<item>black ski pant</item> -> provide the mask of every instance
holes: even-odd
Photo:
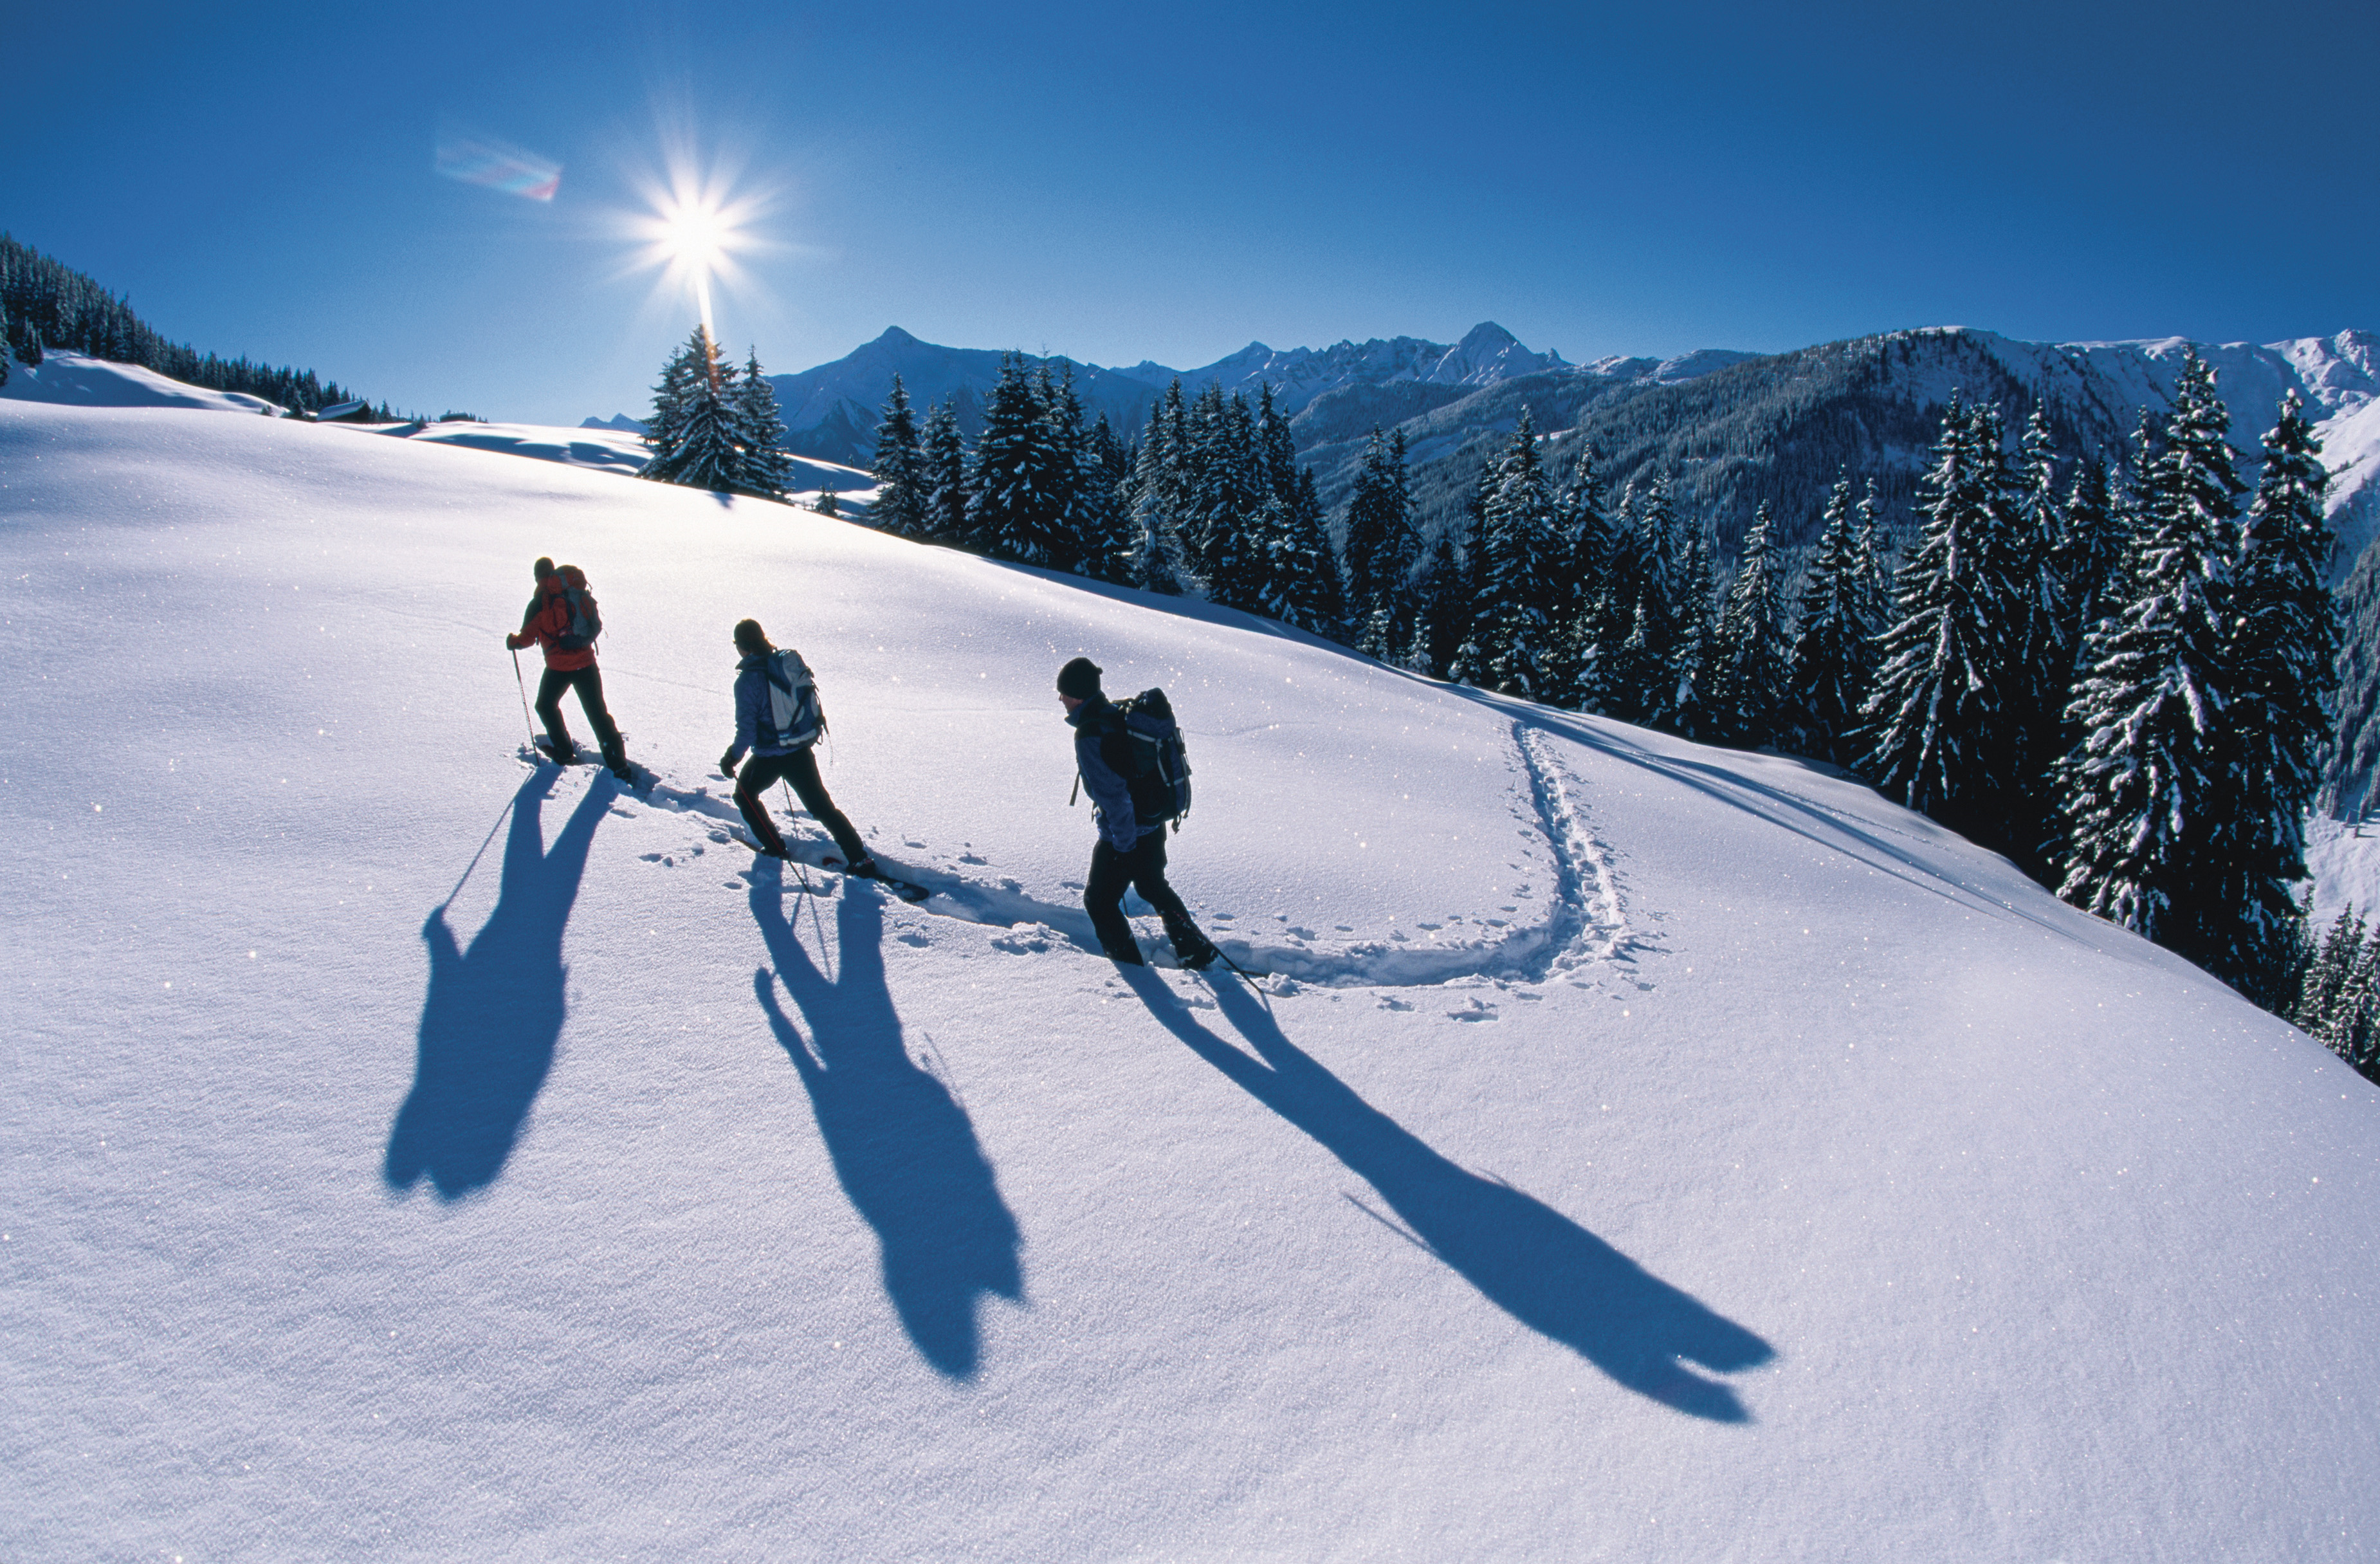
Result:
[[[750,755],[739,770],[735,801],[755,839],[768,851],[781,855],[785,852],[782,836],[767,812],[764,795],[768,788],[781,780],[788,782],[805,809],[827,830],[841,851],[845,867],[856,866],[871,856],[850,821],[834,804],[821,781],[812,747],[807,747],[780,755]]]
[[[1083,899],[1101,948],[1111,959],[1125,964],[1145,964],[1121,903],[1128,885],[1160,915],[1177,957],[1186,961],[1207,950],[1210,943],[1196,927],[1183,902],[1166,879],[1166,830],[1160,826],[1143,834],[1129,852],[1118,850],[1103,834],[1096,845]]]
[[[541,676],[536,709],[558,755],[570,754],[576,749],[562,714],[561,697],[565,690],[576,686],[582,709],[607,761],[617,758],[621,751],[620,734],[606,708],[599,668],[591,665],[583,669],[565,671],[548,668]]]

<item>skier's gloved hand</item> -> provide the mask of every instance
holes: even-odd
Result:
[[[507,634],[504,640],[508,649],[519,650],[526,644],[517,634]]]
[[[724,776],[733,780],[736,768],[736,758],[731,750],[722,755],[718,764],[718,770]]]

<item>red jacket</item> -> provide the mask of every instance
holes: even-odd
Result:
[[[530,600],[514,645],[541,645],[547,668],[566,673],[594,666],[597,659],[592,646],[573,649],[562,649],[556,643],[571,628],[572,612],[565,592],[570,588],[584,589],[588,584],[582,572],[575,565],[564,565],[540,580],[538,594]]]

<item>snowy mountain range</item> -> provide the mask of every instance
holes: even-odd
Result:
[[[1430,524],[1445,525],[1469,497],[1480,463],[1510,432],[1525,404],[1540,430],[1552,431],[1547,455],[1564,472],[1581,443],[1591,442],[1611,483],[1667,474],[1689,514],[1705,519],[1730,552],[1760,503],[1770,503],[1788,543],[1807,541],[1837,476],[1877,480],[1890,521],[1911,526],[1915,482],[1950,394],[1999,403],[2012,431],[2037,404],[2044,409],[2069,469],[2082,455],[2122,455],[2142,406],[2161,413],[2168,404],[2185,341],[2040,345],[1961,327],[1890,333],[1748,359],[1684,381],[1597,384],[1577,376],[1530,375],[1491,385],[1406,422],[1420,508]],[[2335,478],[2328,503],[2342,545],[2334,569],[2342,576],[2380,527],[2380,490],[2373,486],[2380,418],[2374,409],[2375,336],[2366,332],[2268,345],[2196,345],[2216,367],[2244,476],[2252,482],[2260,443],[2285,390],[2297,390],[2316,418]],[[1352,429],[1300,453],[1316,464],[1327,501],[1349,482],[1363,432]]]
[[[1177,377],[1191,394],[1213,383],[1254,399],[1262,386],[1272,386],[1277,406],[1293,416],[1338,391],[1391,386],[1421,388],[1431,405],[1521,375],[1572,370],[1556,353],[1533,353],[1501,327],[1485,321],[1451,346],[1406,337],[1281,351],[1257,342],[1201,369],[1179,370],[1147,360],[1122,370],[1070,361],[1088,418],[1103,414],[1128,437],[1145,424],[1155,398]],[[862,465],[872,454],[880,412],[896,372],[918,408],[954,398],[963,429],[971,436],[979,429],[981,402],[998,378],[1002,352],[929,345],[894,326],[844,358],[799,373],[771,377],[788,429],[788,445],[798,453]],[[1658,369],[1641,360],[1611,360],[1595,372],[1640,375]],[[1062,360],[1027,356],[1027,362],[1059,368]]]
[[[0,1155],[14,1175],[0,1233],[2,1553],[13,1558],[1291,1558],[2360,1560],[2380,1534],[2380,1358],[2367,1349],[2380,1221],[2380,1094],[2320,1047],[2171,955],[2053,900],[2010,867],[1842,777],[1415,678],[1247,615],[962,555],[766,503],[621,479],[567,460],[568,430],[493,451],[284,419],[0,398],[0,624],[14,745],[0,772],[0,889],[11,908]],[[1254,981],[1100,959],[1078,903],[1091,836],[1051,676],[1082,653],[1118,692],[1162,685],[1184,719],[1199,792],[1171,852],[1174,884]],[[822,774],[880,855],[933,892],[916,907],[821,869],[818,830],[789,819],[803,861],[779,870],[741,849],[718,754],[730,732],[731,624],[749,613],[806,655],[834,720]],[[604,683],[646,780],[534,764],[507,652],[539,553],[582,565],[602,604]]]
[[[1805,541],[1838,474],[1876,479],[1889,508],[1904,518],[1943,406],[1952,394],[2000,402],[2013,430],[2038,403],[2069,455],[2122,454],[2140,408],[2168,406],[2185,340],[2040,344],[1960,326],[1900,332],[1766,356],[1713,348],[1666,360],[1609,358],[1583,365],[1528,348],[1500,326],[1485,321],[1451,346],[1405,337],[1280,351],[1258,342],[1202,369],[1178,370],[1148,360],[1123,370],[1075,364],[1075,387],[1087,411],[1130,436],[1145,423],[1152,400],[1177,374],[1189,393],[1212,383],[1250,395],[1269,383],[1330,506],[1342,502],[1375,424],[1406,432],[1424,525],[1444,526],[1467,500],[1481,459],[1509,434],[1525,405],[1558,461],[1591,441],[1614,485],[1663,471],[1730,550],[1763,501],[1774,506],[1786,541]],[[2330,499],[2341,577],[2380,529],[2380,336],[2350,331],[2266,345],[2196,345],[2216,369],[2248,470],[2283,392],[2295,389],[2315,414],[2336,477]],[[794,451],[849,466],[868,464],[882,403],[897,372],[920,409],[949,398],[971,435],[1003,355],[924,343],[896,326],[842,359],[774,379]]]

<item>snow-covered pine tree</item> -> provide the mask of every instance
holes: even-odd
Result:
[[[2243,962],[2256,979],[2252,995],[2271,1007],[2277,971],[2302,938],[2302,911],[2292,891],[2306,874],[2304,824],[2324,777],[2332,734],[2341,629],[2327,579],[2336,540],[2323,511],[2329,473],[2300,396],[2292,389],[2280,403],[2276,426],[2264,437],[2262,474],[2241,533],[2240,558],[2230,604],[2231,644],[2225,659],[2233,694],[2228,715],[2234,754],[2231,774],[2239,799],[2228,812],[2245,839],[2224,855],[2238,866],[2243,880],[2229,896],[2245,922]]]
[[[947,400],[929,409],[920,438],[920,481],[925,496],[920,534],[949,544],[961,544],[967,539],[968,492],[968,453],[953,405]]]
[[[1208,581],[1209,571],[1209,508],[1218,502],[1212,489],[1235,490],[1236,479],[1219,479],[1213,470],[1220,452],[1228,443],[1223,395],[1219,383],[1210,382],[1182,405],[1172,454],[1175,485],[1177,530],[1189,570],[1200,584]]]
[[[1889,623],[1892,607],[1890,578],[1892,563],[1897,557],[1897,544],[1887,534],[1880,517],[1880,502],[1876,479],[1872,476],[1866,482],[1856,515],[1857,556],[1857,604],[1863,621],[1877,627],[1878,634]],[[1877,649],[1872,648],[1869,653],[1872,664]]]
[[[1135,548],[1129,574],[1131,584],[1165,595],[1183,595],[1190,575],[1180,533],[1181,448],[1186,417],[1178,377],[1153,408],[1135,459],[1132,522]]]
[[[720,352],[705,329],[698,324],[686,342],[666,360],[660,382],[654,388],[654,399],[643,440],[652,455],[644,474],[651,477],[651,464],[668,457],[676,448],[697,389],[707,382],[715,384],[723,371]]]
[[[1591,709],[1627,721],[1666,726],[1675,710],[1674,657],[1682,624],[1679,597],[1684,552],[1665,475],[1642,487],[1632,482],[1622,497],[1621,517],[1606,573],[1604,598],[1616,649],[1598,666]]]
[[[2068,638],[2072,614],[2060,565],[2066,551],[2066,517],[2057,491],[2057,471],[2052,435],[2044,409],[2037,403],[2028,417],[2003,496],[2016,578],[2022,595],[2021,684],[2012,705],[2018,753],[2011,836],[2024,851],[2017,860],[2038,879],[2048,879],[2058,827],[2054,770],[2066,747],[2063,715],[2071,695],[2079,640]]]
[[[1557,530],[1554,498],[1543,469],[1533,418],[1524,406],[1511,441],[1488,467],[1481,509],[1481,604],[1474,634],[1486,659],[1480,673],[1503,693],[1545,699],[1557,650],[1556,594],[1568,560]]]
[[[1482,553],[1476,496],[1442,536],[1427,545],[1415,582],[1415,639],[1409,665],[1416,673],[1459,680],[1466,673],[1474,683],[1483,673],[1474,627],[1479,599],[1478,582]],[[1471,646],[1473,656],[1466,664],[1463,660],[1463,648]]]
[[[1040,390],[1020,354],[1004,355],[1000,377],[985,405],[985,427],[977,443],[969,500],[968,530],[974,545],[991,556],[1050,567],[1072,545],[1058,543],[1053,534],[1062,491],[1074,478],[1053,435]]]
[[[1901,564],[1894,588],[1894,620],[1880,638],[1878,675],[1863,711],[1869,752],[1859,769],[1889,795],[1985,845],[2006,850],[2018,749],[2009,696],[2020,685],[2024,601],[1999,501],[2005,467],[1997,418],[1965,408],[1955,394],[1942,419],[1930,467],[1921,482],[1920,510],[1928,517],[1916,551]]]
[[[1101,412],[1083,443],[1081,488],[1079,504],[1084,537],[1083,562],[1076,568],[1101,580],[1128,584],[1135,542],[1125,496],[1132,475],[1133,456],[1116,436],[1106,414]]]
[[[1686,528],[1686,541],[1670,608],[1674,626],[1668,662],[1666,708],[1649,720],[1686,737],[1707,740],[1717,737],[1722,720],[1711,698],[1719,681],[1719,645],[1716,614],[1715,552],[1706,525],[1695,524]]]
[[[795,476],[792,458],[783,444],[785,432],[772,384],[764,376],[754,347],[747,350],[747,364],[732,387],[732,406],[737,440],[743,450],[741,485],[747,491],[782,500],[792,486]]]
[[[904,536],[923,537],[930,531],[928,517],[930,491],[918,425],[901,376],[896,372],[878,426],[871,469],[879,483],[877,497],[870,508],[870,519],[878,528]]]
[[[2120,573],[2128,540],[2131,514],[2106,463],[2093,459],[2081,465],[2066,500],[2064,538],[2056,563],[2064,593],[2065,621],[2063,635],[2078,659],[2082,640],[2097,621],[2128,600]]]
[[[1269,502],[1264,528],[1271,541],[1266,613],[1319,636],[1335,637],[1343,633],[1342,619],[1343,597],[1335,556],[1330,548],[1322,508],[1311,468],[1300,468],[1292,484],[1292,498],[1284,504],[1277,496]]]
[[[1484,588],[1488,566],[1485,530],[1486,505],[1495,482],[1494,462],[1483,459],[1472,494],[1457,520],[1443,535],[1441,557],[1431,579],[1427,609],[1431,662],[1450,679],[1476,685],[1488,678],[1484,644],[1489,625]],[[1474,653],[1467,663],[1462,661],[1463,649],[1467,644]]]
[[[1437,659],[1432,622],[1433,611],[1440,593],[1440,574],[1451,569],[1451,550],[1436,539],[1422,540],[1406,594],[1410,606],[1409,638],[1399,663],[1410,672],[1434,677],[1443,666]]]
[[[2309,953],[2295,996],[2287,1012],[2289,1019],[2374,1082],[2380,1083],[2380,941],[2369,940],[2366,922],[2350,906],[2343,909],[2316,949]]]
[[[1791,744],[1802,753],[1848,767],[1859,756],[1855,731],[1874,673],[1875,637],[1881,624],[1868,617],[1874,593],[1864,590],[1860,534],[1854,518],[1851,480],[1840,476],[1824,510],[1816,547],[1803,583],[1799,633],[1793,653],[1787,704]]]
[[[717,346],[698,326],[686,351],[664,371],[664,391],[671,386],[674,370],[684,389],[674,408],[674,425],[668,442],[639,475],[654,480],[729,492],[747,487],[747,471],[731,371],[723,365]],[[657,394],[656,413],[662,412],[662,397]]]
[[[1582,443],[1571,478],[1556,496],[1554,515],[1559,562],[1550,596],[1553,638],[1544,699],[1558,706],[1581,707],[1592,679],[1590,666],[1602,631],[1596,611],[1601,604],[1602,577],[1612,542],[1607,494],[1596,467],[1594,450]]]
[[[2240,485],[2223,435],[2228,420],[2208,367],[2188,350],[2166,430],[2165,449],[2144,481],[2148,501],[2128,570],[2135,598],[2118,619],[2102,622],[2085,643],[2085,673],[2069,713],[2084,735],[2062,769],[2068,856],[2061,897],[2185,955],[2229,981],[2248,976],[2257,965],[2245,911],[2231,902],[2246,876],[2239,856],[2249,835],[2237,820],[2239,758],[2228,733],[2232,690],[2227,668]]]
[[[1199,567],[1209,600],[1237,607],[1261,610],[1272,550],[1260,522],[1265,486],[1254,420],[1245,397],[1222,398],[1218,391],[1211,399],[1203,393],[1194,422],[1187,509]]]
[[[1074,366],[1063,360],[1061,375],[1054,380],[1045,360],[1036,378],[1036,391],[1041,400],[1052,457],[1047,548],[1050,567],[1097,576],[1099,540],[1090,515],[1090,491],[1096,479],[1091,470],[1081,402],[1074,384]]]
[[[1285,508],[1293,503],[1297,475],[1294,443],[1288,420],[1277,411],[1271,384],[1262,383],[1256,415],[1255,440],[1266,491],[1280,497]]]
[[[1640,509],[1642,573],[1639,582],[1636,633],[1641,636],[1645,657],[1639,721],[1679,731],[1685,709],[1684,697],[1699,689],[1711,579],[1708,552],[1698,548],[1701,527],[1689,526],[1677,515],[1667,474],[1658,477],[1643,495]]]
[[[1625,649],[1632,641],[1636,624],[1635,602],[1645,568],[1642,549],[1639,486],[1632,479],[1609,515],[1609,533],[1589,600],[1583,607],[1574,634],[1578,646],[1579,667],[1574,699],[1580,710],[1619,717],[1634,706],[1625,694],[1621,673]]]
[[[1753,748],[1779,744],[1792,661],[1792,642],[1786,618],[1782,562],[1777,557],[1771,507],[1763,500],[1744,540],[1736,573],[1718,620],[1713,650],[1714,670],[1709,702],[1713,735],[1724,741]]]
[[[1388,645],[1402,643],[1398,632],[1411,617],[1404,598],[1418,548],[1410,519],[1411,507],[1402,431],[1389,437],[1375,424],[1351,496],[1345,520],[1345,557],[1349,612],[1365,620],[1366,638],[1396,637],[1380,645],[1366,645],[1363,649],[1376,656],[1386,656]]]

